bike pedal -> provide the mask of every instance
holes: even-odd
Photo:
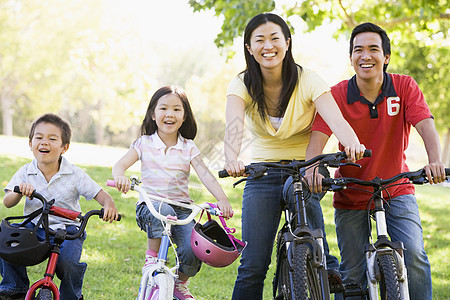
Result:
[[[337,285],[332,285],[328,286],[330,287],[330,293],[339,293],[344,292],[345,288],[343,284],[339,284]]]

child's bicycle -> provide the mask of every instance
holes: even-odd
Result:
[[[377,295],[381,295],[381,299],[409,299],[407,272],[404,260],[403,252],[404,248],[401,241],[394,242],[390,240],[387,230],[386,220],[385,205],[389,205],[388,198],[383,193],[388,187],[403,184],[423,184],[429,182],[424,170],[424,168],[414,172],[406,172],[398,174],[388,179],[381,179],[377,177],[371,180],[367,181],[354,178],[324,178],[322,182],[324,189],[335,192],[347,188],[347,184],[352,183],[363,186],[373,187],[373,192],[367,191],[373,195],[369,200],[368,211],[369,232],[371,232],[371,218],[375,221],[377,236],[376,242],[366,244],[365,248],[367,268],[366,273],[368,284],[368,291],[355,284],[349,284],[345,286],[344,298],[352,296],[360,296],[362,300],[367,294],[371,300],[379,299]],[[446,168],[445,171],[446,177],[450,176],[450,169]],[[397,183],[399,180],[407,178],[408,182]],[[371,209],[371,203],[374,203],[374,209]],[[369,235],[371,242],[373,238]]]
[[[321,229],[310,229],[307,222],[306,211],[306,206],[310,196],[305,194],[302,187],[306,183],[303,179],[302,168],[335,167],[351,163],[342,162],[347,157],[344,151],[335,153],[319,155],[305,162],[299,161],[272,163],[261,162],[252,164],[245,167],[245,171],[249,176],[240,180],[232,185],[235,186],[244,180],[256,180],[267,174],[267,170],[272,169],[292,176],[293,182],[294,203],[285,203],[285,223],[277,234],[277,262],[276,271],[273,283],[273,298],[279,300],[291,300],[303,299],[326,300],[330,299],[330,290],[325,256],[323,246],[323,233]],[[219,171],[219,178],[228,177],[227,170]],[[370,150],[366,150],[365,157],[372,155]]]
[[[38,199],[42,202],[43,206],[39,209],[28,215],[24,216],[8,217],[2,220],[0,227],[0,255],[4,260],[13,265],[30,266],[38,264],[48,258],[47,266],[43,278],[32,284],[26,295],[25,300],[60,300],[59,290],[53,281],[60,252],[60,246],[66,240],[73,240],[79,238],[84,232],[88,221],[91,216],[98,215],[101,219],[104,213],[103,208],[99,210],[92,210],[83,215],[80,212],[55,206],[53,206],[55,199],[48,201],[40,194],[34,191],[30,198]],[[49,226],[48,215],[52,215],[80,222],[82,223],[76,233],[68,234],[65,229],[52,230]],[[45,240],[41,241],[36,236],[36,231],[39,227],[43,228],[45,232]],[[41,215],[37,224],[32,228],[25,226],[31,224],[31,220]],[[25,219],[20,224],[11,224],[9,220]],[[13,192],[20,193],[20,188],[16,185]],[[54,241],[50,243],[50,236],[54,236]],[[117,221],[121,220],[120,214]]]
[[[170,239],[172,226],[180,225],[184,225],[192,222],[199,212],[206,211],[210,220],[202,226],[197,222],[192,233],[191,242],[194,252],[199,259],[208,264],[215,267],[222,267],[231,264],[240,254],[246,245],[232,236],[233,230],[227,227],[223,220],[222,224],[225,229],[221,228],[215,221],[210,219],[210,215],[221,216],[220,210],[214,205],[210,203],[204,203],[200,204],[180,202],[147,194],[144,189],[139,186],[140,180],[135,176],[131,176],[131,190],[138,192],[146,204],[152,214],[162,222],[164,229],[158,254],[157,263],[144,266],[142,270],[142,276],[137,300],[171,300],[175,298],[174,293],[175,278],[178,278],[177,272],[179,268],[179,261],[177,256],[175,266],[171,268],[166,265],[170,245],[176,255],[173,244]],[[179,219],[175,216],[166,215],[161,215],[152,204],[152,200],[189,209],[193,211],[184,219]],[[107,186],[115,187],[115,180],[107,180]]]

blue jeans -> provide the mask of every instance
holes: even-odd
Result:
[[[181,225],[173,226],[171,230],[171,237],[173,241],[177,246],[176,250],[180,261],[180,267],[179,271],[190,277],[195,276],[201,268],[201,262],[195,255],[191,247],[191,235],[195,222],[193,221],[185,225]],[[153,216],[145,203],[141,203],[136,208],[136,218],[138,226],[147,233],[148,239],[161,238],[164,229],[160,220]],[[177,216],[180,220],[186,218],[191,212],[191,210],[184,208],[170,205],[166,203],[157,202],[153,202],[154,207],[163,215]]]
[[[274,242],[281,216],[284,201],[283,194],[287,193],[288,197],[293,197],[292,193],[286,192],[291,186],[292,179],[286,174],[282,174],[278,171],[273,171],[269,170],[268,175],[256,180],[248,180],[244,188],[242,210],[242,236],[243,240],[249,242],[246,248],[242,253],[238,274],[235,284],[232,299],[262,299],[264,282],[270,262]],[[311,198],[307,207],[307,218],[311,228],[321,228],[324,233],[323,216],[319,201],[321,197],[317,195]],[[328,255],[328,245],[324,237],[324,246],[327,256],[327,264],[332,268],[338,268],[338,261],[335,257]]]
[[[432,289],[430,265],[429,261],[424,249],[422,230],[418,207],[416,199],[414,195],[410,194],[396,197],[391,199],[389,203],[390,212],[386,206],[387,218],[387,225],[388,233],[392,241],[402,241],[405,249],[404,254],[407,271],[410,300],[417,299],[423,300],[432,299]],[[335,219],[338,242],[341,256],[340,270],[343,277],[344,283],[359,283],[365,290],[367,289],[366,268],[364,245],[369,242],[369,229],[367,215],[367,211],[363,210],[353,210],[335,209]],[[335,299],[343,299],[342,295],[335,294]],[[359,297],[346,299],[361,299]]]
[[[56,274],[61,281],[59,287],[61,299],[68,300],[77,300],[81,298],[82,294],[82,289],[84,274],[88,264],[79,262],[81,257],[83,243],[86,238],[86,232],[81,237],[75,240],[65,240],[61,245],[60,249],[61,255],[59,256],[56,268]],[[0,284],[0,292],[13,293],[27,293],[30,283],[27,274],[26,267],[12,265],[0,258],[0,273],[3,278]],[[45,234],[43,228],[38,228],[37,235],[39,240],[45,240]],[[70,234],[76,233],[78,229],[76,226],[67,226],[66,231]],[[36,225],[28,223],[25,227],[32,228]],[[50,236],[50,242],[53,243],[54,238]]]

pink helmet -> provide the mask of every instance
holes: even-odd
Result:
[[[196,256],[203,262],[213,267],[224,267],[229,265],[234,262],[244,249],[247,244],[235,238],[232,234],[236,230],[233,228],[228,228],[223,217],[219,216],[219,218],[224,228],[223,228],[214,220],[212,220],[210,215],[207,211],[208,221],[202,225],[200,223],[201,217],[194,227],[191,236],[191,246]],[[214,204],[209,204],[213,207]]]

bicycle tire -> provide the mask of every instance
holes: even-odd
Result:
[[[292,296],[291,288],[290,269],[288,260],[285,246],[282,246],[278,255],[278,259],[277,264],[279,265],[277,289],[278,291],[278,297],[275,299],[280,299],[291,300],[291,294]]]
[[[53,294],[51,290],[50,289],[42,288],[41,288],[38,293],[36,297],[34,298],[37,300],[53,300]]]
[[[165,273],[158,273],[154,278],[156,285],[157,283],[156,291],[149,296],[148,300],[171,300],[175,297],[173,296],[174,286],[174,281],[173,277],[169,274]]]
[[[297,300],[308,300],[312,299],[317,300],[322,300],[323,298],[319,277],[318,271],[313,265],[312,258],[313,260],[311,249],[307,244],[299,244],[293,248],[293,259],[292,272],[294,299]]]
[[[397,300],[401,299],[400,289],[400,285],[398,280],[397,271],[395,260],[392,255],[378,255],[378,263],[379,265],[381,278],[380,279],[380,289],[381,299]]]

